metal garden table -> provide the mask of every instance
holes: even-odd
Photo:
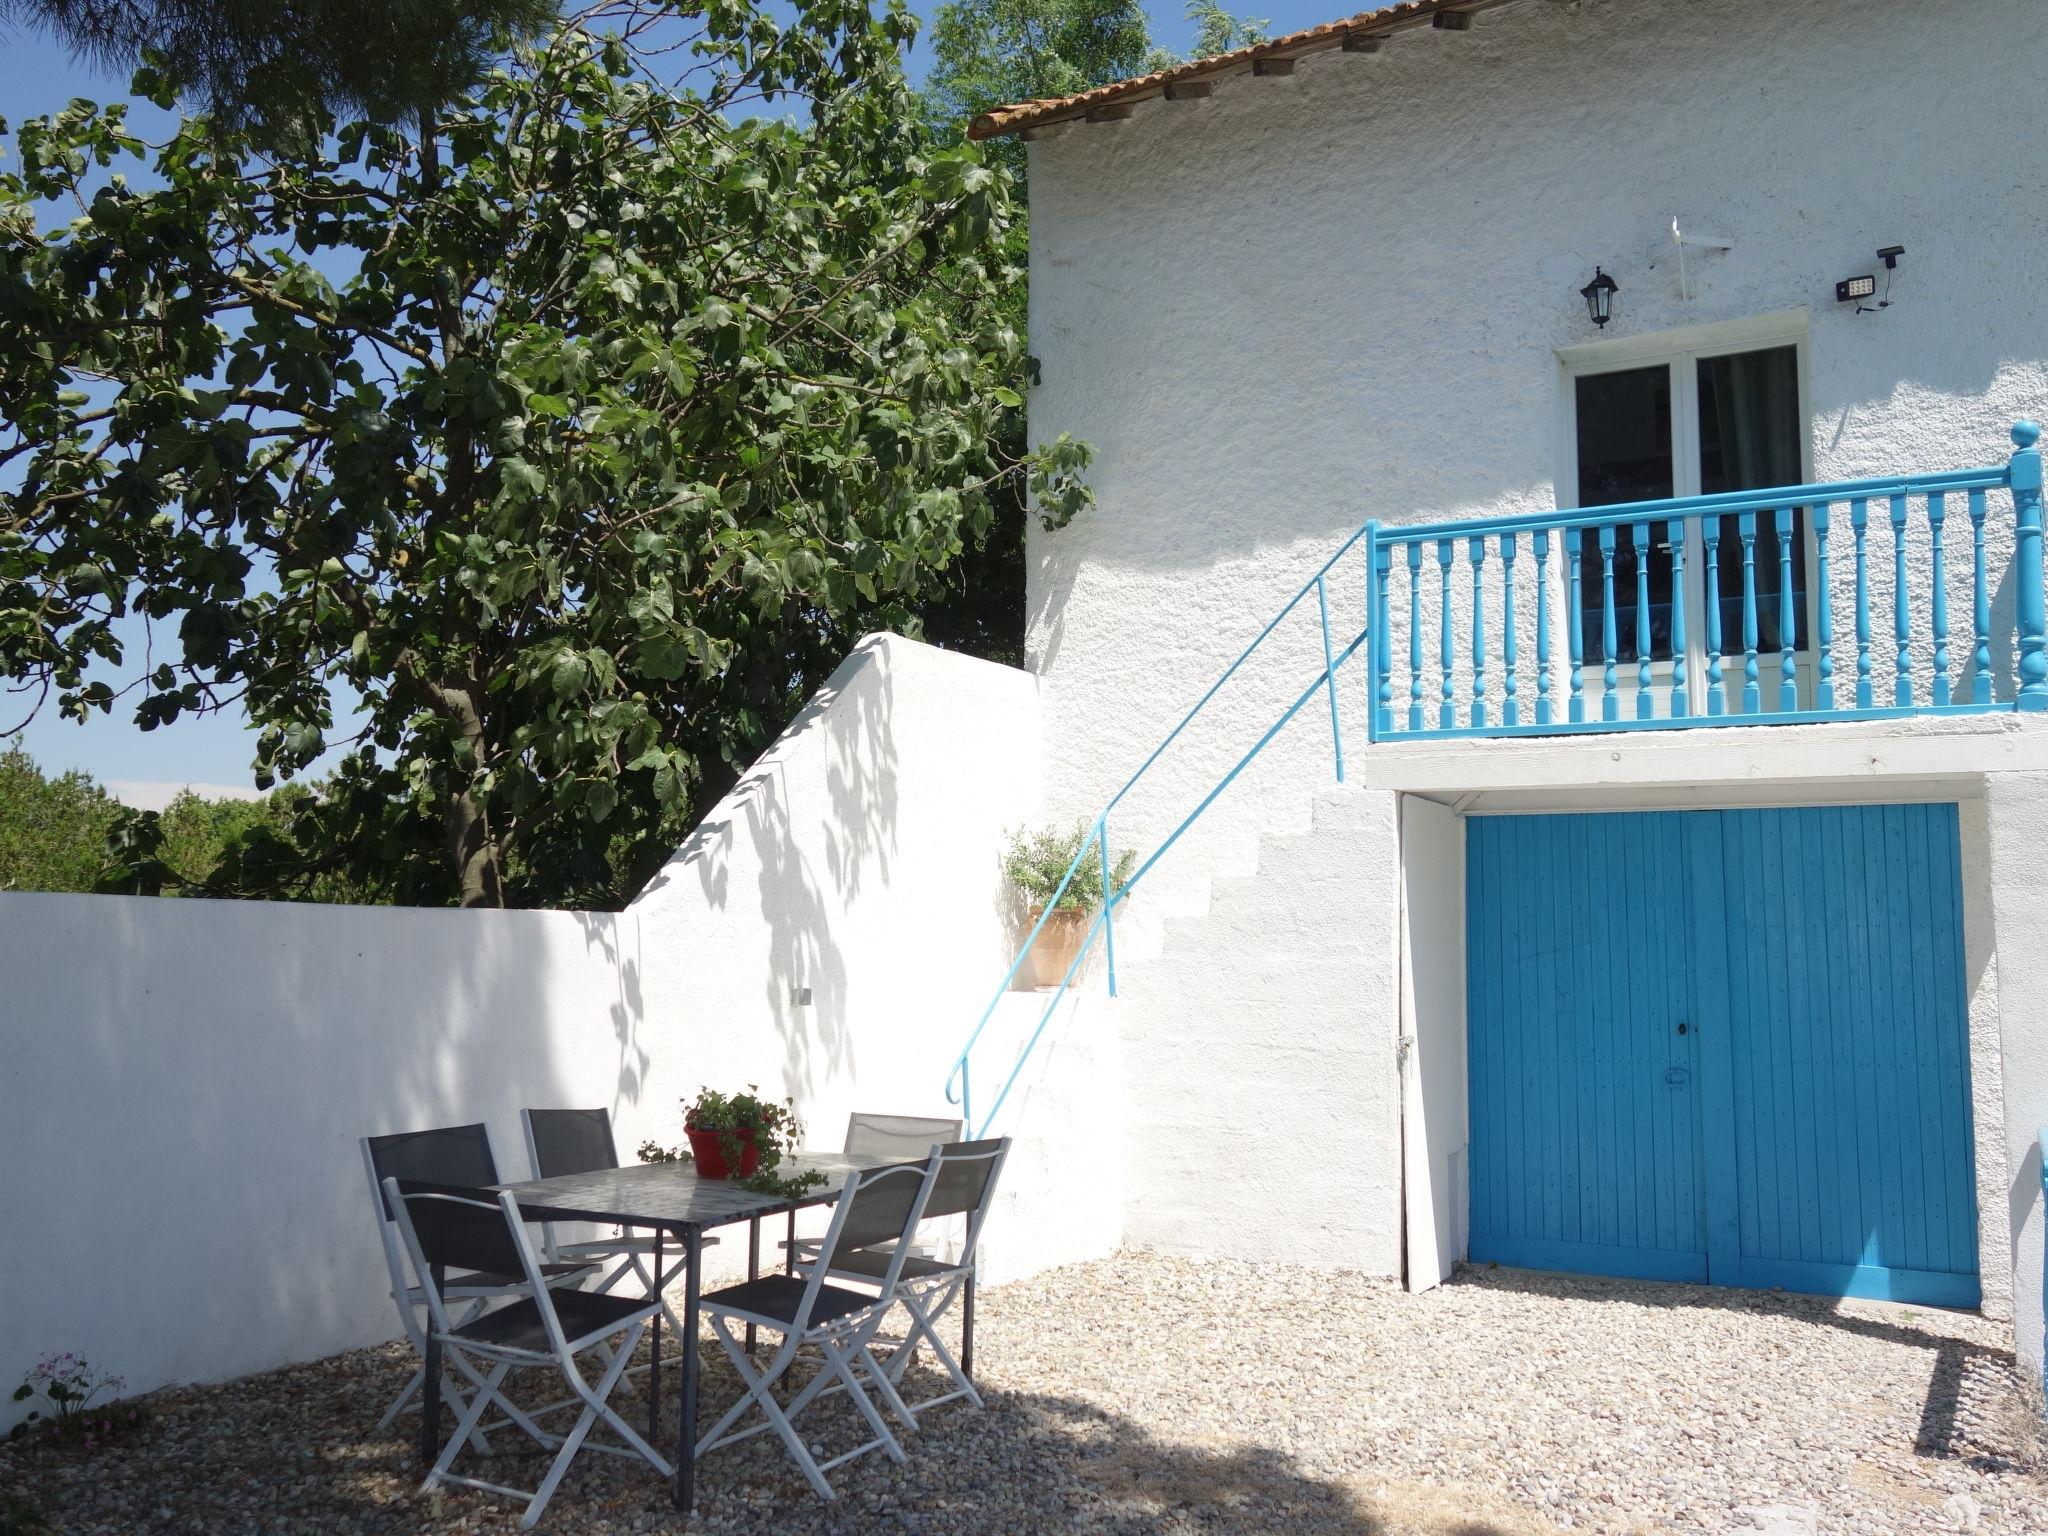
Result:
[[[662,1274],[664,1236],[672,1236],[683,1246],[686,1266],[675,1504],[686,1513],[693,1507],[699,1361],[695,1315],[699,1297],[702,1238],[711,1228],[748,1222],[748,1277],[758,1275],[761,1218],[787,1212],[790,1238],[794,1238],[796,1210],[833,1200],[849,1173],[888,1165],[891,1160],[816,1153],[786,1160],[777,1171],[792,1173],[813,1170],[825,1175],[827,1182],[796,1198],[754,1193],[729,1181],[700,1178],[689,1165],[647,1164],[496,1186],[494,1192],[512,1192],[523,1215],[535,1221],[574,1221],[652,1230],[655,1236],[654,1274]],[[439,1454],[440,1349],[430,1328],[424,1382],[422,1453],[430,1466]],[[651,1328],[652,1366],[649,1375],[649,1438],[660,1445],[661,1319],[657,1313]]]

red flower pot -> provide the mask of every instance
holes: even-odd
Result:
[[[686,1127],[685,1134],[690,1144],[697,1172],[702,1176],[716,1179],[743,1178],[752,1176],[758,1169],[760,1154],[755,1131],[705,1130]],[[726,1148],[733,1141],[739,1141],[739,1166],[735,1170],[728,1158]]]

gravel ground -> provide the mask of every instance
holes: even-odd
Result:
[[[706,1458],[698,1530],[775,1533],[1075,1531],[1132,1536],[1286,1532],[1291,1536],[1527,1536],[1554,1531],[1831,1533],[2048,1532],[2048,1492],[2035,1418],[1995,1324],[1967,1316],[1875,1304],[1481,1270],[1420,1298],[1346,1275],[1130,1254],[984,1293],[977,1361],[988,1409],[949,1404],[928,1414],[903,1467],[872,1454],[833,1474],[842,1499],[821,1504],[766,1435]],[[159,1393],[156,1422],[134,1443],[82,1462],[0,1444],[0,1489],[26,1494],[62,1532],[285,1534],[511,1532],[520,1506],[463,1490],[422,1498],[408,1440],[370,1430],[409,1362],[390,1346],[208,1388]],[[612,1457],[583,1456],[550,1507],[542,1530],[592,1534],[683,1529],[650,1472]],[[835,1398],[801,1422],[831,1450],[853,1443],[852,1409]],[[707,1355],[706,1408],[736,1394],[731,1372]],[[541,1462],[506,1454],[487,1475],[531,1485]]]

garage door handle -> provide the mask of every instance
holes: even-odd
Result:
[[[1682,1036],[1688,1034],[1689,1026],[1687,1022],[1682,1021],[1677,1024],[1677,1033]]]

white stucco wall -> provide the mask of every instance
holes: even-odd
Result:
[[[1449,1278],[1456,1263],[1465,1257],[1469,1132],[1466,1002],[1465,823],[1449,806],[1417,794],[1400,796],[1401,922],[1402,1130],[1407,1286],[1415,1292],[1430,1289]]]
[[[871,637],[624,914],[501,913],[0,894],[0,1289],[0,1383],[17,1381],[40,1352],[75,1348],[141,1390],[173,1381],[224,1377],[390,1337],[396,1330],[356,1141],[360,1135],[484,1119],[507,1177],[526,1173],[517,1111],[528,1105],[606,1105],[626,1155],[644,1138],[680,1141],[679,1100],[704,1084],[794,1095],[815,1147],[837,1147],[849,1109],[944,1114],[945,1070],[1009,958],[997,860],[1003,831],[1038,815],[1037,687],[1028,675],[891,637]],[[1109,1251],[1122,1221],[1114,1142],[1095,1166],[1020,1146],[1018,1196],[990,1225],[988,1248],[1014,1273]],[[1020,1135],[1062,1141],[1070,1115],[1099,1123],[1089,1050],[1114,1069],[1115,1043],[1080,1042],[1037,1065]],[[726,1243],[713,1262],[727,1269],[744,1262],[744,1242]]]
[[[1343,789],[1316,797],[1310,831],[1263,839],[1256,874],[1218,881],[1208,913],[1172,924],[1161,957],[1122,968],[1116,1002],[1125,1073],[1126,1237],[1134,1244],[1176,1252],[1308,1263],[1396,1276],[1400,1263],[1397,836],[1393,795]]]
[[[2003,1111],[2001,1122],[2004,1157],[2001,1204],[2009,1234],[2012,1308],[2017,1352],[2038,1380],[2044,1363],[2044,1243],[2048,1243],[2048,1220],[2044,1220],[2040,1136],[2048,1124],[2048,1033],[2040,1022],[2048,1016],[2048,953],[2038,941],[2048,909],[2048,864],[2041,852],[2048,844],[2048,773],[1995,774],[1987,783],[1987,817],[1991,908],[1997,932],[1996,981],[2000,1026]]]
[[[1555,505],[1563,457],[1561,352],[1595,339],[1577,291],[1600,263],[1623,285],[1605,342],[1804,311],[1810,468],[1819,479],[2000,462],[2011,422],[2048,404],[2048,313],[2027,299],[2048,272],[2048,214],[2030,187],[2043,129],[2026,111],[1914,112],[1910,101],[2024,102],[2035,91],[2030,0],[1835,0],[1790,7],[1764,0],[1532,0],[1479,14],[1468,32],[1407,31],[1373,55],[1317,53],[1286,78],[1229,75],[1206,101],[1141,102],[1128,122],[1077,124],[1031,147],[1033,432],[1071,432],[1095,445],[1098,505],[1063,533],[1031,536],[1031,656],[1047,685],[1048,794],[1054,810],[1091,811],[1284,599],[1358,525],[1541,510]],[[1312,608],[1276,636],[1270,674],[1230,688],[1122,815],[1134,839],[1191,803],[1321,662]],[[1318,702],[1202,829],[1206,841],[1298,808],[1329,775],[1327,721]],[[1874,248],[1908,246],[1885,313],[1857,316],[1832,298],[1836,279],[1874,268]],[[1684,299],[1668,233],[1671,220],[1736,241],[1732,252],[1690,251]],[[1966,524],[1951,508],[1949,542],[1953,621],[1967,628]],[[1331,594],[1340,625],[1355,628],[1362,580],[1348,559]],[[1341,692],[1356,764],[1365,684],[1355,671]],[[1890,530],[1879,527],[1870,544],[1888,619]],[[2012,595],[2001,583],[1993,623],[2005,623]],[[1837,580],[1849,580],[1845,533],[1837,542]],[[1533,624],[1526,554],[1521,619]],[[1924,534],[1910,580],[1925,587]]]
[[[1982,792],[1958,802],[1960,861],[1963,877],[1965,986],[1967,990],[1972,1132],[1982,1313],[1990,1318],[2011,1319],[2014,1314],[2012,1247],[2014,1233],[2008,1174],[2011,1162],[2006,1120],[2002,1019],[1998,983],[1998,928],[1987,797]],[[2039,917],[2007,908],[2007,922],[2023,926],[2007,929],[2009,944],[2025,943],[2024,933]]]

